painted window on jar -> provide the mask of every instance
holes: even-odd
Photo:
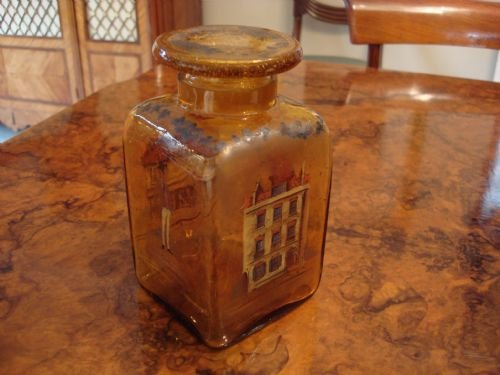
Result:
[[[281,237],[281,235],[279,231],[272,233],[272,247],[276,247],[280,245]]]
[[[296,248],[294,247],[293,247],[289,249],[286,254],[286,262],[287,268],[296,264],[298,260],[298,252]]]
[[[283,255],[279,254],[276,256],[272,257],[269,263],[269,272],[273,272],[277,270],[281,267],[282,261],[282,256]]]
[[[260,238],[256,240],[255,247],[255,259],[257,259],[263,256],[265,251],[264,248],[264,239],[262,238]]]
[[[266,272],[266,264],[265,262],[261,262],[257,264],[256,264],[253,269],[252,276],[254,282],[259,280],[263,278],[265,276]]]
[[[295,200],[290,201],[289,208],[289,215],[295,215],[297,212],[297,199],[293,199]]]
[[[295,223],[294,223],[287,225],[287,238],[286,236],[287,241],[291,241],[295,240],[296,236],[296,234],[295,227],[296,227]]]
[[[265,226],[265,211],[258,213],[256,218],[256,228],[261,228]]]
[[[272,191],[271,192],[272,197],[276,196],[286,191],[286,183],[281,183],[283,184],[276,185],[272,187]]]
[[[281,219],[282,215],[282,207],[281,205],[273,208],[273,221],[276,221]]]

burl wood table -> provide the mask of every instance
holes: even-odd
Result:
[[[171,316],[167,308],[139,286],[134,275],[123,176],[121,138],[123,120],[134,103],[176,88],[174,72],[162,67],[137,79],[107,87],[0,146],[0,374],[10,374],[391,374],[500,374],[500,84],[424,75],[362,70],[339,66],[305,62],[281,78],[280,91],[320,111],[330,127],[333,150],[333,186],[323,275],[318,293],[274,323],[226,350],[210,350]]]

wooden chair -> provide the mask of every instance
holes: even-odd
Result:
[[[500,49],[500,3],[486,1],[466,0],[346,0],[351,40],[355,44],[369,44],[368,66],[376,68],[380,66],[383,44],[428,44],[457,45]]]
[[[323,3],[319,0],[294,0],[294,21],[293,36],[300,41],[302,25],[302,18],[306,13],[315,19],[332,24],[349,25],[346,7],[342,6],[334,6]],[[333,57],[329,59],[324,56],[305,56],[306,59],[332,61],[359,65],[364,63],[356,59]]]
[[[317,0],[294,0],[294,23],[293,36],[298,40],[300,40],[302,24],[302,17],[307,14],[316,19],[327,23],[348,25],[348,21],[347,12],[345,7],[337,7],[325,4]]]

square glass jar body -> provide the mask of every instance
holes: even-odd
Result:
[[[142,286],[162,299],[195,328],[204,342],[213,347],[227,346],[254,328],[278,309],[311,296],[318,286],[321,274],[331,177],[331,155],[328,129],[316,113],[279,95],[267,110],[241,115],[193,111],[183,105],[176,95],[155,98],[138,105],[130,114],[126,123],[124,145],[128,200],[136,274]]]

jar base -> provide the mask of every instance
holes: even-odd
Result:
[[[215,350],[221,350],[236,344],[285,316],[297,308],[314,295],[316,289],[306,296],[296,301],[290,302],[282,306],[251,323],[243,329],[240,333],[230,336],[226,334],[212,335],[212,337],[206,337],[196,326],[191,320],[173,306],[139,282],[142,288],[158,303],[177,321],[195,338],[201,343]]]

